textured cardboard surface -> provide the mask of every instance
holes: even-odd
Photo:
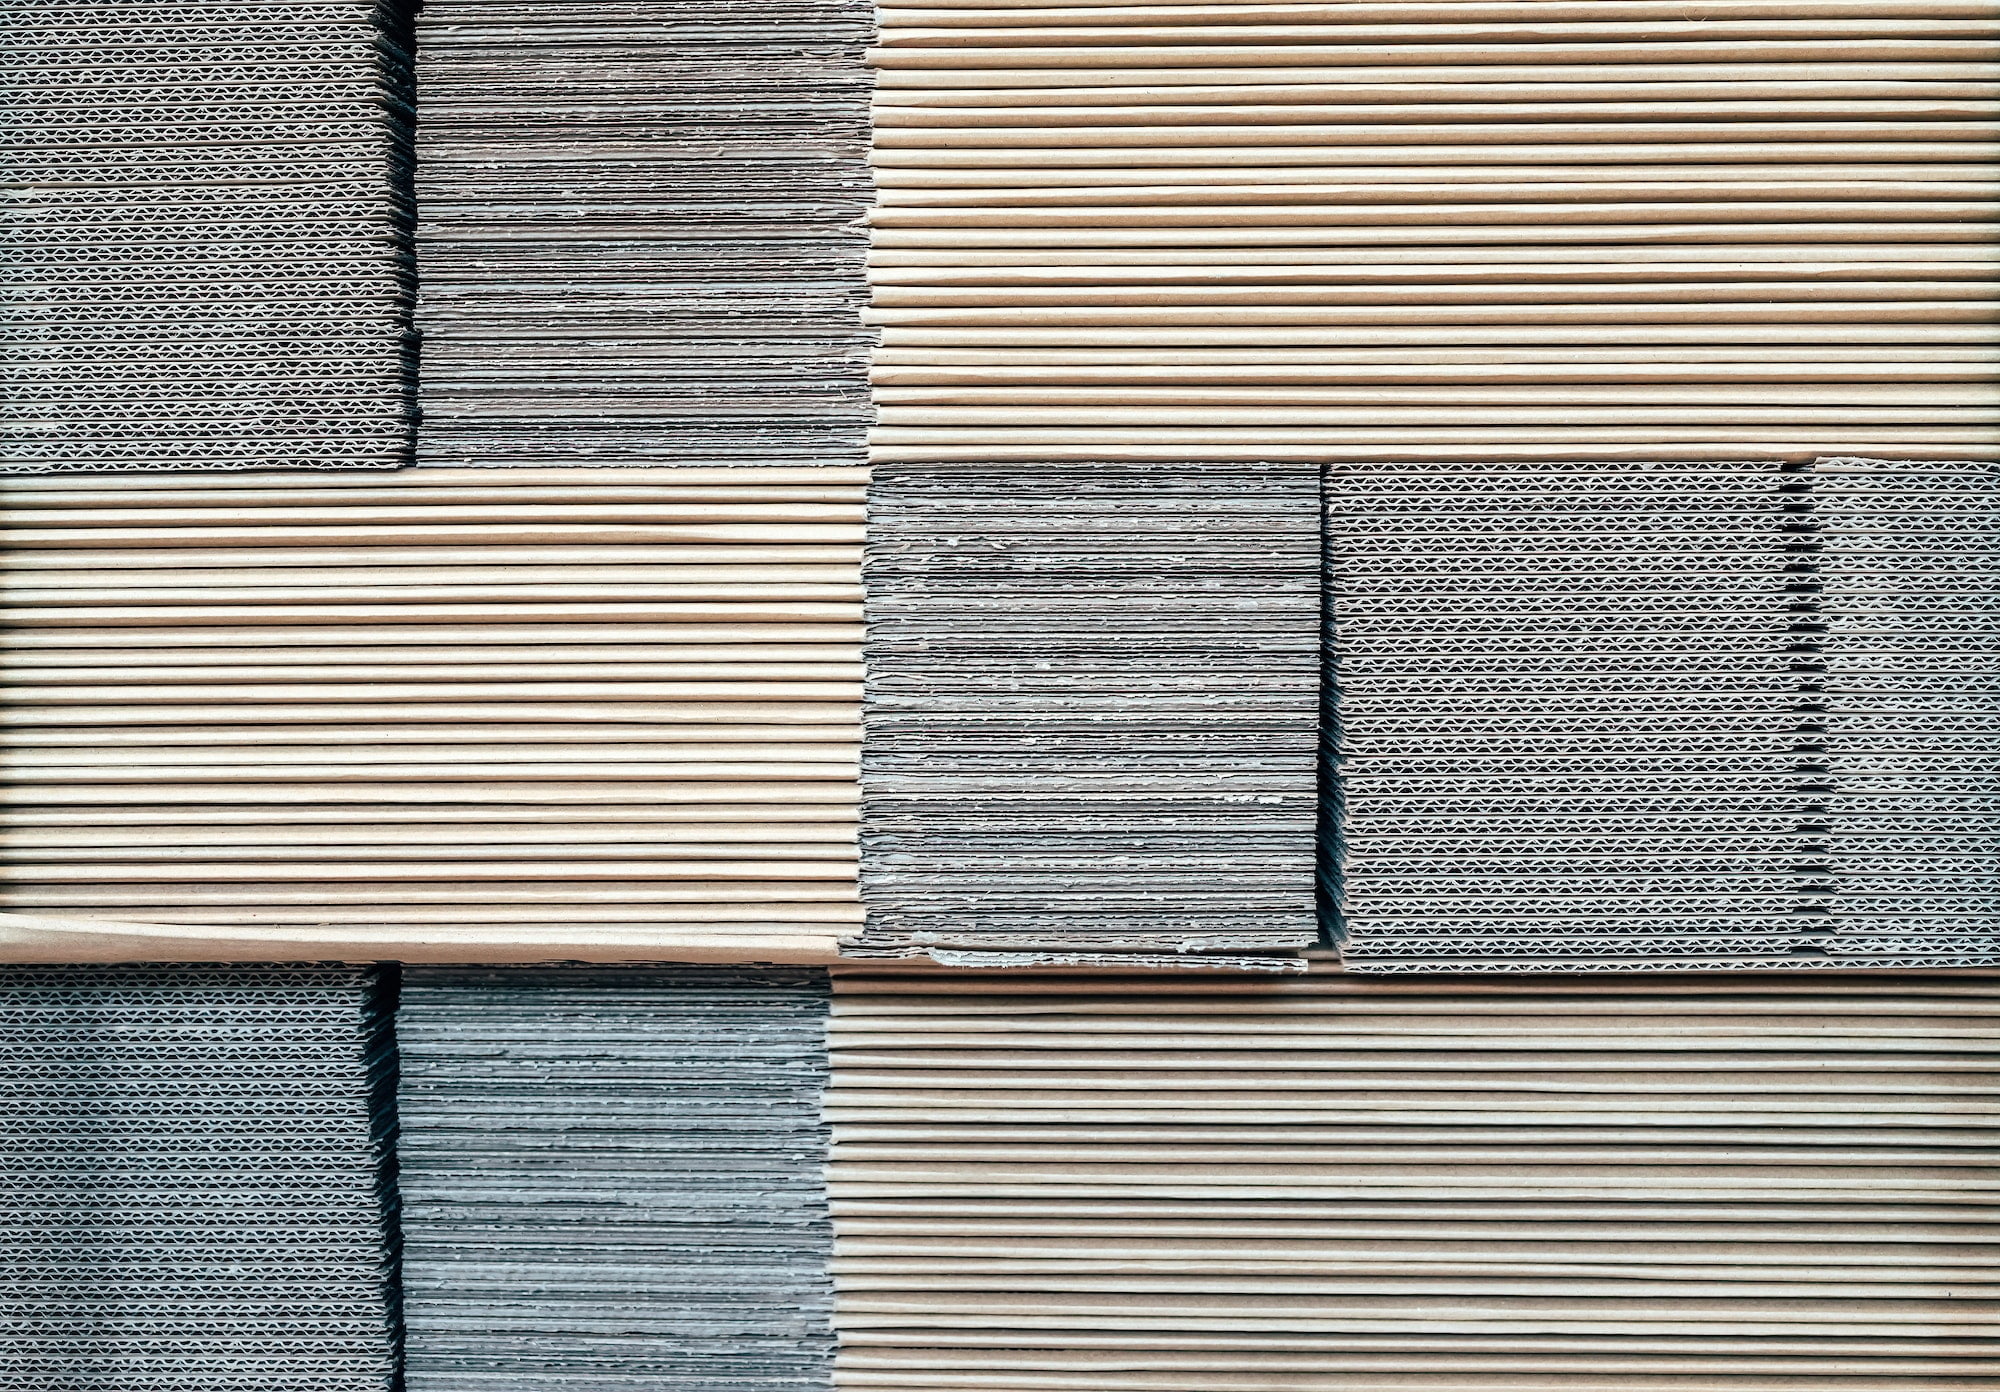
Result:
[[[1994,263],[1984,229],[1994,215],[1993,15],[1973,7],[1694,5],[1682,13],[1646,5],[1051,5],[996,2],[885,8],[876,69],[871,323],[882,329],[871,454],[877,460],[1707,461],[1857,452],[1934,457],[1993,449]]]
[[[859,1392],[1089,1388],[1096,1392],[1605,1392],[1615,1389],[1849,1387],[1895,1392],[1976,1392],[2000,1374],[1990,1336],[1996,1294],[1983,1253],[1995,1232],[1991,1047],[1996,978],[1727,976],[1493,982],[1371,980],[1320,971],[1280,981],[1221,973],[920,973],[836,968],[831,1036],[840,1387]]]
[[[266,1392],[277,1387],[346,1392],[389,1392],[394,1384],[391,1045],[386,1000],[368,970],[329,965],[241,966],[9,967],[0,977],[0,1055],[7,1083],[0,1105],[0,1193],[6,1193],[8,1276],[0,1295],[0,1386],[73,1392]]]
[[[404,1302],[408,1392],[489,1392],[562,1386],[584,1392],[810,1392],[830,1386],[830,1234],[822,1176],[826,1143],[818,1105],[825,1078],[825,974],[801,968],[414,968],[405,973],[400,1014]]]
[[[13,293],[0,342],[10,363],[3,471],[397,467],[410,459],[414,407],[410,180],[411,76],[405,5],[392,0],[319,0],[283,5],[150,0],[132,6],[33,1],[9,7],[10,122],[1,140],[18,226],[0,259]]]
[[[37,919],[0,926],[0,958],[541,960],[562,959],[822,960],[861,917],[855,885],[863,471],[819,469],[460,471],[420,468],[397,473],[268,471],[192,480],[174,476],[16,480],[4,485],[7,635],[0,642],[10,785],[4,801],[5,911]]]
[[[1018,963],[1026,955],[1280,953],[1312,943],[1311,835],[1318,666],[1318,470],[1293,466],[1101,465],[883,465],[872,484],[866,582],[869,625],[863,772],[863,891],[868,929],[847,948],[858,955],[948,954],[954,962]]]
[[[736,0],[698,6],[654,0],[587,6],[495,0],[427,0],[418,23],[424,114],[418,137],[425,424],[418,447],[423,463],[467,466],[860,464],[867,417],[865,338],[857,318],[864,290],[868,71],[860,59],[873,27],[870,7],[850,0]]]

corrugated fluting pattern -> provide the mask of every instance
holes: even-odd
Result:
[[[1826,950],[1823,760],[1802,691],[1811,678],[1810,545],[1801,477],[1769,463],[1606,464],[1578,468],[1366,464],[1332,470],[1327,488],[1327,609],[1334,703],[1329,722],[1338,781],[1327,846],[1343,951],[1355,969],[1776,965],[1823,962]]]
[[[387,0],[314,0],[280,4],[217,0],[142,0],[134,4],[26,0],[8,7],[9,120],[0,143],[10,201],[19,217],[0,260],[10,306],[0,336],[7,364],[0,469],[33,471],[135,468],[390,467],[409,462],[411,443],[410,61],[403,5]]]
[[[326,954],[453,960],[822,953],[861,919],[855,882],[863,470],[464,471],[419,469],[392,475],[265,472],[178,483],[171,477],[17,480],[6,485],[8,569],[4,664],[9,753],[6,908],[205,927],[203,951],[296,956],[299,942],[327,943]]]
[[[1831,796],[1829,824],[1836,940],[1847,951],[1939,961],[2000,962],[2000,593],[2000,468],[1991,463],[1921,463],[1837,458],[1818,460],[1813,478],[1826,670],[1824,703]]]
[[[0,1240],[8,1275],[0,1290],[0,1387],[20,1392],[391,1392],[395,1362],[391,1318],[394,1253],[385,1162],[393,1139],[392,1054],[385,1009],[367,970],[343,966],[177,967],[10,967],[0,979],[0,1186],[8,1216]]]
[[[1365,982],[1325,972],[1290,979],[1123,975],[882,975],[836,971],[831,1092],[839,1383],[848,1392],[1980,1392],[1997,1382],[1995,1011],[2000,985],[1991,977],[1601,979],[1580,985]]]
[[[1608,0],[1538,3],[1079,5],[940,0],[881,11],[871,320],[882,326],[875,459],[1694,459],[1975,453],[1994,442],[1995,293],[1996,11],[1986,0]]]
[[[969,963],[1082,955],[1284,951],[1315,941],[1312,879],[1318,679],[1318,470],[1294,465],[1097,465],[880,466],[869,494],[867,695],[863,765],[862,895],[869,918],[850,955],[922,955]]]
[[[698,6],[659,0],[618,0],[585,6],[529,0],[425,0],[419,22],[423,118],[418,136],[425,428],[418,446],[423,463],[453,465],[861,464],[867,423],[866,342],[857,316],[865,293],[865,234],[858,224],[872,192],[866,161],[869,76],[861,57],[874,28],[866,0],[726,0]]]
[[[553,1386],[583,1392],[811,1392],[831,1386],[829,1230],[823,1175],[827,1140],[818,1109],[825,1075],[825,974],[805,969],[677,968],[413,969],[406,974],[399,1016],[408,1392],[540,1392]]]

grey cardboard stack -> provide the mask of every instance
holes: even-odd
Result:
[[[1328,490],[1329,635],[1337,694],[1337,847],[1345,862],[1335,892],[1349,967],[1360,970],[1792,965],[1825,960],[1822,802],[1798,706],[1807,597],[1810,544],[1794,531],[1797,477],[1769,463],[1531,468],[1368,465],[1338,470]]]
[[[8,1217],[0,1232],[7,1279],[0,1287],[0,1389],[35,1392],[388,1392],[393,1382],[391,1243],[385,1171],[393,1124],[387,1015],[366,969],[307,965],[244,967],[11,967],[0,978],[0,1196]]]
[[[810,968],[413,968],[405,976],[399,1021],[407,1392],[638,1392],[803,1392],[827,1387],[831,1368],[829,1226],[822,1174],[826,1145],[819,1108],[825,1075],[826,975]]]
[[[9,363],[4,468],[30,471],[135,468],[392,467],[409,461],[413,397],[410,327],[410,61],[395,6],[375,0],[330,0],[293,4],[30,0],[8,7],[10,114],[0,145],[19,221],[0,260],[14,296],[0,338]]]
[[[872,192],[866,161],[869,75],[860,58],[872,31],[872,9],[860,0],[732,0],[701,6],[645,0],[579,6],[526,0],[427,0],[419,21],[423,105],[418,174],[424,358],[422,462],[454,465],[861,464],[868,413],[865,340],[859,325],[867,241],[858,224]]]
[[[1994,699],[2000,691],[2000,545],[1996,466],[1990,463],[1918,463],[1832,457],[1816,462],[1813,489],[1820,544],[1821,607],[1826,628],[1826,743],[1832,794],[1830,823],[1836,954],[1883,966],[2000,965],[2000,722]]]
[[[862,893],[869,924],[850,955],[928,956],[971,963],[1151,954],[1153,961],[1186,961],[1184,954],[1280,952],[1311,944],[1318,605],[1317,468],[1279,465],[897,465],[876,468],[864,578],[869,616],[863,755]]]

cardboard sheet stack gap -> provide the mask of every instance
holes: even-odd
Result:
[[[1986,453],[1997,439],[1991,377],[1996,293],[1995,11],[1977,0],[1845,0],[1803,8],[1786,0],[1428,0],[1417,4],[1071,3],[1067,0],[954,0],[882,9],[875,124],[871,323],[879,324],[877,461],[1178,459],[1696,460],[1862,453],[1930,457]]]
[[[1811,559],[1801,475],[1753,462],[1526,468],[1360,465],[1335,470],[1327,487],[1329,645],[1337,698],[1336,923],[1354,970],[1823,965],[1827,932],[1822,778],[1799,692],[1809,676]]]
[[[8,365],[8,409],[0,435],[0,469],[33,471],[135,468],[212,469],[283,466],[391,467],[409,462],[411,441],[410,60],[398,4],[353,0],[280,4],[153,0],[118,5],[32,0],[9,7],[10,114],[0,148],[19,221],[0,257],[11,300],[0,340]]]
[[[826,977],[811,969],[669,968],[412,968],[405,976],[399,1018],[407,1392],[665,1392],[818,1392],[830,1382],[829,1222],[823,1185]]]
[[[0,1172],[7,1278],[0,1286],[0,1387],[41,1392],[273,1392],[389,1392],[394,1382],[392,1249],[385,1167],[392,1142],[391,1050],[384,1005],[367,970],[340,966],[178,967],[50,967],[13,967],[0,974]]]
[[[454,961],[578,959],[825,960],[860,922],[854,846],[860,725],[863,471],[826,469],[416,470],[16,479],[1,487],[8,555],[0,677],[10,785],[0,807],[7,910],[185,926],[183,951],[260,960],[307,954]],[[158,939],[27,934],[0,954],[44,961],[159,951]]]
[[[710,6],[642,0],[587,6],[507,0],[427,0],[420,14],[419,206],[424,358],[422,462],[454,465],[861,464],[868,412],[860,308],[864,287],[868,73],[860,58],[872,31],[872,8],[859,0],[727,0]]]
[[[844,949],[851,955],[922,955],[968,963],[1183,954],[1279,952],[1314,941],[1311,888],[1318,667],[1318,470],[1291,465],[1097,465],[880,465],[872,484],[865,582],[869,619],[863,765],[862,891],[868,930]]]
[[[1892,963],[1951,965],[2000,964],[2000,610],[2000,469],[1993,464],[1828,458],[1818,461],[1813,474],[1826,669],[1824,698],[1835,952]]]

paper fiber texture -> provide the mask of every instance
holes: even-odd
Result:
[[[1991,1044],[2000,979],[1978,976],[1745,976],[1491,983],[1372,981],[1322,971],[1279,981],[1222,974],[888,972],[835,969],[831,1091],[840,1386],[852,1392],[1089,1388],[1096,1392],[1464,1392],[1867,1385],[1888,1392],[1974,1392],[2000,1376],[1989,1333],[2000,1308],[1981,1255],[1995,1234]]]
[[[10,116],[0,149],[17,221],[0,260],[11,291],[0,343],[8,362],[8,406],[0,441],[0,471],[396,466],[409,462],[414,421],[410,168],[410,42],[403,5],[385,0],[311,0],[295,4],[147,0],[131,5],[32,0],[9,7]]]
[[[423,115],[418,134],[424,424],[418,455],[425,464],[491,466],[861,464],[867,419],[866,342],[859,320],[864,284],[868,72],[861,54],[873,31],[872,9],[856,0],[735,0],[701,5],[653,0],[582,6],[509,0],[427,0],[418,19]]]
[[[73,1392],[267,1392],[273,1388],[389,1392],[395,1385],[393,1194],[388,1168],[393,1137],[393,1066],[386,1000],[368,970],[325,965],[243,966],[10,967],[0,975],[0,1135],[0,1193],[5,1193],[7,1279],[0,1291],[0,1388]]]
[[[398,1014],[407,1392],[529,1392],[558,1386],[580,1392],[810,1392],[831,1386],[829,1231],[824,1184],[825,974],[796,968],[409,969]]]
[[[269,471],[190,480],[161,475],[17,480],[0,489],[8,560],[0,667],[10,779],[0,828],[7,864],[4,910],[41,919],[0,929],[0,957],[532,960],[555,958],[821,960],[862,920],[854,877],[860,690],[862,471],[817,469],[461,471],[420,468],[397,473]]]
[[[1311,861],[1318,673],[1318,471],[1286,465],[894,465],[878,467],[871,490],[866,582],[869,626],[863,774],[862,889],[868,928],[845,949],[856,955],[944,954],[968,964],[979,954],[1141,954],[1280,953],[1313,942]]]

